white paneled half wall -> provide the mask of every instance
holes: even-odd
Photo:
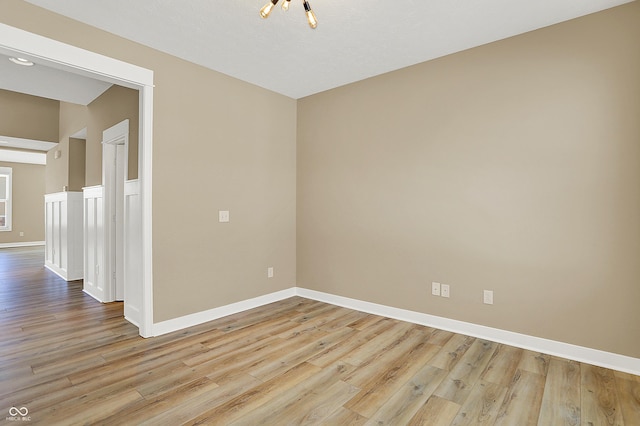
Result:
[[[142,256],[141,213],[140,184],[138,180],[130,180],[125,182],[124,191],[125,202],[124,203],[124,224],[125,228],[124,233],[125,242],[124,247],[124,303],[124,314],[126,319],[139,327],[142,322]]]
[[[94,298],[101,302],[106,300],[105,278],[104,274],[105,268],[105,238],[104,215],[104,191],[102,186],[95,186],[83,188],[84,210],[84,272],[85,270],[83,291]]]
[[[83,279],[83,205],[81,192],[60,192],[45,195],[45,266],[67,281]]]

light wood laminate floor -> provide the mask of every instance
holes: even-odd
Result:
[[[81,282],[67,283],[43,268],[43,248],[0,249],[0,407],[2,424],[26,424],[10,421],[10,412],[28,409],[29,424],[173,425],[188,424],[253,425],[295,425],[306,424],[351,425],[370,424],[419,425],[640,425],[640,377],[499,344],[296,297],[160,337],[141,339],[135,327],[123,320],[122,303],[101,304],[82,293]]]

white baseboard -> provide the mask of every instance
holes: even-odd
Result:
[[[140,326],[137,321],[135,321],[125,315],[125,320],[129,322],[135,326],[139,328],[140,328]]]
[[[60,268],[54,264],[51,263],[46,260],[44,266],[49,270],[54,273],[67,282],[80,280],[84,278],[83,275],[83,271],[77,271],[77,270],[73,273],[71,273],[67,270]]]
[[[4,243],[0,243],[0,248],[17,248],[22,247],[39,246],[43,246],[45,245],[45,241],[35,241],[33,242],[20,242]]]
[[[241,312],[295,296],[295,287],[250,299],[234,303],[205,311],[195,313],[173,319],[152,324],[152,335],[157,336],[200,324],[233,314]]]
[[[83,293],[89,296],[100,303],[105,303],[99,299],[94,295],[90,293],[90,292],[83,288]],[[53,272],[55,272],[54,270]],[[126,317],[125,318],[126,320]]]
[[[296,295],[303,297],[373,314],[436,328],[525,349],[625,372],[636,375],[640,375],[640,359],[584,347],[503,330],[402,309],[382,305],[297,287],[296,288]]]
[[[575,345],[489,327],[422,313],[349,298],[297,287],[292,288],[177,318],[153,324],[152,335],[157,336],[200,324],[291,297],[298,296],[360,311],[462,334],[521,348],[633,374],[640,375],[640,359]]]

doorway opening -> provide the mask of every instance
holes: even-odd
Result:
[[[138,181],[136,185],[138,193],[129,198],[129,202],[135,201],[136,205],[131,214],[139,216],[129,218],[137,221],[138,233],[124,231],[125,239],[138,237],[139,241],[132,241],[132,245],[140,251],[140,279],[133,281],[140,295],[139,320],[138,324],[140,335],[144,337],[153,336],[152,253],[152,126],[153,112],[153,71],[60,42],[0,23],[0,53],[10,56],[18,56],[66,72],[138,90],[139,94],[139,124]]]

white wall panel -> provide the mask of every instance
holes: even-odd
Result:
[[[84,257],[84,292],[101,302],[107,301],[105,292],[104,267],[105,260],[104,255],[104,221],[103,186],[95,186],[93,187],[84,188],[83,194],[84,202]]]
[[[62,192],[45,195],[45,252],[45,266],[67,281],[83,279],[83,264],[82,255],[83,245],[82,192]]]
[[[142,266],[141,211],[140,184],[138,180],[125,181],[124,194],[125,198],[124,209],[124,234],[125,238],[124,247],[124,313],[127,320],[138,326],[142,323]]]

